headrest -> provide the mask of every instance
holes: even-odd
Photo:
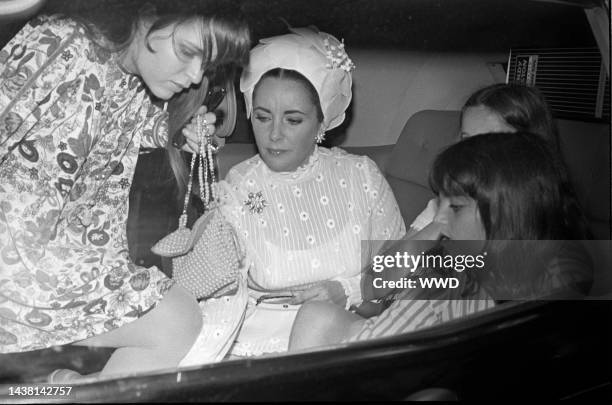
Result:
[[[423,110],[412,115],[407,121],[393,150],[386,168],[387,174],[402,180],[409,181],[429,188],[428,178],[431,165],[440,150],[458,140],[460,124],[460,111],[453,111]]]

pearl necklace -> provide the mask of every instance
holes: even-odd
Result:
[[[199,193],[206,212],[217,205],[218,199],[215,174],[215,163],[213,154],[217,149],[213,144],[213,135],[208,132],[207,123],[202,114],[196,115],[196,130],[199,138],[198,151],[192,154],[189,177],[186,195],[185,195],[183,211],[179,220],[179,227],[186,227],[187,223],[187,210],[192,189],[193,177],[196,161],[198,161],[198,173]]]

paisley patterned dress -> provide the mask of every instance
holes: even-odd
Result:
[[[167,138],[167,119],[164,112],[152,104],[140,79],[120,69],[115,55],[91,40],[82,25],[66,17],[52,16],[33,19],[0,51],[0,352],[28,351],[77,341],[115,329],[140,317],[155,306],[172,284],[159,269],[138,267],[129,261],[126,232],[129,191],[140,147],[164,146]]]

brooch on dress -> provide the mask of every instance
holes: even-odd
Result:
[[[265,200],[261,191],[255,192],[257,193],[251,192],[248,195],[248,199],[244,201],[244,205],[248,208],[251,214],[257,213],[258,214],[262,214],[263,210],[268,204],[266,200]]]

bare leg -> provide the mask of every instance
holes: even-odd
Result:
[[[164,297],[153,310],[136,320],[113,331],[78,342],[74,345],[91,346],[118,347],[100,373],[100,377],[118,374],[145,372],[177,367],[179,363],[194,343],[202,327],[202,320],[200,310],[195,299],[180,286],[175,285]]]
[[[319,301],[313,301],[305,303],[300,309],[293,326],[290,338],[289,351],[293,351],[340,343],[343,339],[347,338],[357,331],[363,323],[365,319],[333,304]]]

